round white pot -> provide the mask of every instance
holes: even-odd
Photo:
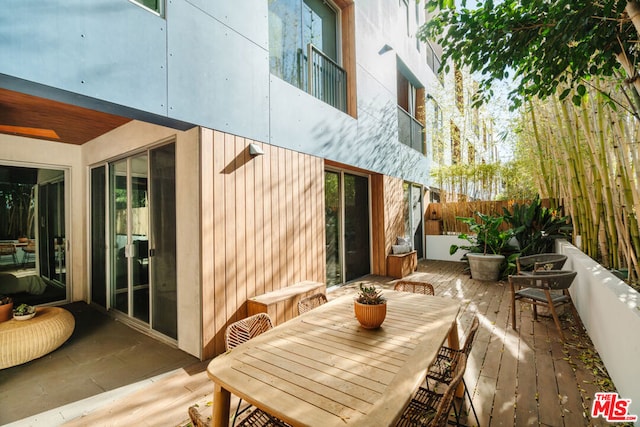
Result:
[[[497,281],[499,278],[502,264],[505,258],[503,255],[489,254],[467,253],[467,258],[469,262],[471,273],[471,277],[474,279],[486,281]]]

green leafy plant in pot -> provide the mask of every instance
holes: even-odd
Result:
[[[506,264],[505,257],[518,251],[517,247],[513,247],[510,243],[517,230],[510,228],[506,229],[502,227],[504,216],[489,215],[476,212],[474,217],[456,217],[456,219],[468,225],[469,233],[460,233],[458,239],[466,240],[471,244],[462,246],[456,245],[450,245],[450,255],[454,254],[460,249],[468,251],[463,258],[468,259],[472,278],[480,280],[495,281],[499,279]]]
[[[387,302],[381,291],[377,289],[373,285],[368,286],[363,283],[359,283],[359,292],[354,300],[354,313],[363,328],[368,329],[374,329],[380,327],[386,316]]]

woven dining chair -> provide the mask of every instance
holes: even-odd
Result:
[[[291,427],[287,423],[277,418],[272,416],[265,412],[261,410],[256,408],[247,417],[240,421],[237,427]]]
[[[429,283],[425,282],[412,281],[406,280],[401,280],[396,282],[394,286],[394,290],[398,291],[409,292],[428,295],[435,295],[433,286]]]
[[[225,348],[228,351],[249,340],[273,328],[273,324],[270,316],[266,313],[258,313],[230,324],[225,331]]]
[[[455,349],[445,346],[441,346],[435,361],[430,367],[427,373],[427,380],[431,379],[436,382],[449,385],[453,379],[456,366],[460,362],[461,355],[468,359],[476,335],[479,328],[479,318],[475,316],[461,349]],[[478,426],[480,425],[478,418],[470,393],[463,377],[464,392],[469,401],[470,405]]]
[[[305,313],[326,303],[327,303],[327,296],[323,293],[317,293],[302,299],[298,303],[298,311],[299,315]]]
[[[228,351],[273,328],[273,323],[270,317],[267,313],[258,313],[230,324],[225,331],[225,346]],[[247,426],[277,426],[286,424],[261,410],[256,408],[238,425]],[[240,399],[233,418],[232,426],[234,426],[239,415],[250,409],[251,405],[241,409],[242,399]],[[275,424],[276,421],[283,424]]]
[[[452,381],[448,384],[443,393],[438,393],[423,387],[420,387],[401,416],[395,427],[413,427],[418,426],[439,427],[443,427],[447,425],[450,412],[453,408],[457,424],[459,424],[459,413],[454,403],[455,393],[463,377],[466,368],[467,358],[462,352],[454,370]]]

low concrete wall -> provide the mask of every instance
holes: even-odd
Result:
[[[455,235],[426,235],[426,253],[425,258],[431,260],[456,261],[461,261],[461,259],[467,251],[459,250],[453,255],[449,255],[449,249],[452,244],[461,245],[469,245],[468,241],[458,238],[457,234]]]
[[[562,240],[556,242],[556,252],[567,255],[568,259],[564,268],[578,272],[570,290],[574,304],[589,335],[621,397],[633,400],[629,413],[640,416],[640,294],[567,241]]]

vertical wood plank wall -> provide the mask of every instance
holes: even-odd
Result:
[[[224,351],[224,332],[227,325],[246,316],[246,299],[305,280],[325,282],[324,181],[324,168],[322,159],[209,129],[201,129],[202,163],[202,266],[203,358],[211,357]],[[265,155],[250,157],[248,147],[251,142],[261,146]]]
[[[371,176],[372,212],[372,245],[373,251],[372,274],[387,275],[386,266],[386,257],[391,251],[391,245],[395,244],[395,241],[398,236],[404,235],[404,219],[403,202],[404,198],[403,185],[403,180],[379,174],[375,174]]]

